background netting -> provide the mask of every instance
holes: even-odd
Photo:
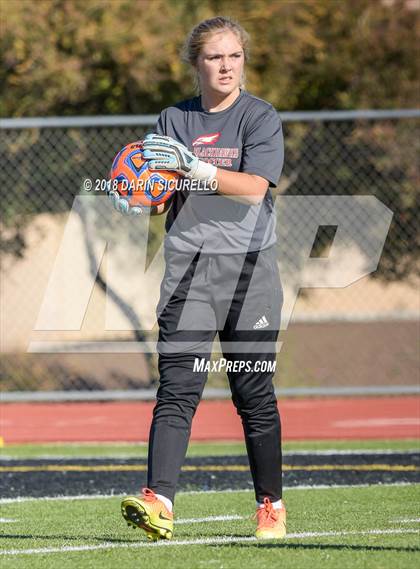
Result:
[[[339,121],[334,113],[305,118],[289,116],[283,122],[286,148],[284,170],[277,194],[288,196],[375,196],[394,213],[377,271],[346,289],[301,289],[288,329],[280,333],[283,346],[278,358],[276,384],[284,386],[394,385],[415,383],[418,374],[419,342],[418,255],[420,243],[418,227],[419,198],[419,119],[395,116],[391,118],[360,118],[356,115]],[[153,130],[154,120],[143,117],[141,123],[124,126],[94,126],[94,116],[88,126],[58,126],[50,127],[46,121],[38,127],[2,128],[0,190],[2,209],[2,352],[0,370],[4,390],[64,390],[129,389],[154,383],[157,378],[155,355],[129,354],[27,354],[29,343],[38,338],[33,330],[51,269],[51,260],[54,256],[75,197],[82,193],[84,179],[98,180],[106,179],[113,157],[126,144],[140,139]],[[155,339],[156,330],[139,336],[132,332],[104,333],[103,302],[96,301],[89,308],[89,341]],[[302,268],[299,263],[299,236],[295,238],[296,248],[282,248],[289,225],[279,218],[278,227],[280,256],[296,278]],[[311,257],[327,255],[335,234],[335,227],[320,227],[312,246]],[[152,251],[158,247],[164,235],[163,220],[155,217],[151,223],[149,242]],[[209,385],[225,386],[225,377],[212,374]],[[56,333],[53,340],[66,342],[69,337]],[[105,286],[94,292],[98,298],[105,294]],[[353,254],[357,263],[357,245]]]

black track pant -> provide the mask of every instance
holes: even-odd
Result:
[[[160,381],[150,434],[148,465],[148,487],[174,501],[177,482],[185,457],[191,430],[191,424],[207,378],[207,371],[194,371],[194,363],[210,358],[213,340],[218,332],[224,358],[232,364],[231,371],[227,371],[233,402],[242,421],[249,460],[257,500],[262,502],[265,496],[274,501],[282,497],[281,425],[272,381],[276,356],[275,345],[278,335],[282,302],[282,292],[274,248],[243,255],[205,255],[197,253],[194,257],[166,251],[166,270],[161,289],[161,297],[158,307],[159,339],[158,345]],[[246,362],[246,368],[239,370],[240,362]],[[237,360],[237,369],[232,365]]]

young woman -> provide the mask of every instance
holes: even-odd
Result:
[[[286,531],[286,512],[282,499],[282,472],[280,420],[272,381],[275,365],[282,296],[274,246],[276,241],[273,202],[269,187],[277,184],[283,165],[283,141],[280,120],[273,107],[243,90],[244,64],[248,56],[248,36],[241,26],[227,18],[217,17],[202,22],[192,30],[186,44],[186,58],[196,72],[200,95],[163,110],[159,118],[157,134],[148,135],[144,142],[144,155],[152,169],[177,170],[189,182],[172,197],[166,223],[165,251],[166,267],[158,308],[159,338],[158,345],[160,381],[150,434],[148,466],[148,486],[139,497],[129,496],[122,501],[122,514],[128,523],[145,530],[149,539],[171,538],[173,533],[173,505],[177,482],[187,449],[192,421],[206,381],[213,340],[218,332],[234,403],[242,421],[257,503],[257,538],[284,538]],[[159,214],[168,208],[160,205]]]

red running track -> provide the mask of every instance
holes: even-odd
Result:
[[[2,404],[0,418],[1,433],[6,443],[19,443],[121,441],[147,441],[153,406],[153,402],[107,402],[103,403],[9,403]],[[420,397],[332,398],[293,399],[280,401],[284,440],[347,439],[392,439],[420,437]],[[192,440],[242,440],[242,430],[240,421],[230,401],[206,401],[201,402],[193,423]]]

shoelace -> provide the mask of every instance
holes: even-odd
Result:
[[[146,501],[154,501],[158,498],[156,498],[156,494],[151,490],[148,488],[143,488],[142,491],[143,496]]]
[[[263,502],[264,506],[263,508],[258,508],[254,517],[258,519],[259,525],[273,525],[278,519],[278,514],[274,508],[271,502],[268,498],[264,498]]]

